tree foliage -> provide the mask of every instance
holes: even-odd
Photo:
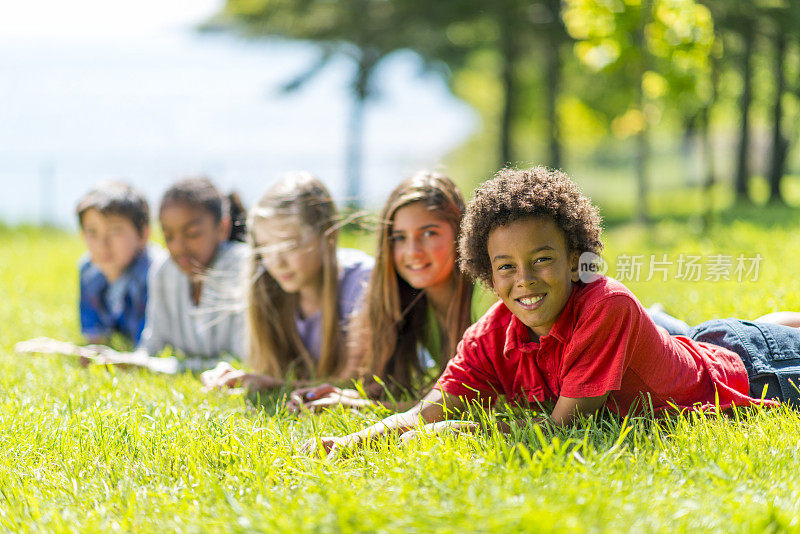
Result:
[[[800,76],[797,65],[800,46],[800,3],[787,0],[466,0],[228,0],[218,19],[228,28],[251,37],[272,36],[316,42],[320,48],[320,58],[286,85],[287,90],[299,87],[325,66],[332,57],[345,55],[357,65],[351,84],[354,106],[350,124],[349,160],[351,181],[358,182],[363,105],[373,95],[372,74],[383,59],[400,49],[412,50],[422,58],[426,67],[442,71],[454,92],[478,108],[486,130],[496,132],[496,165],[501,165],[529,157],[531,145],[539,146],[552,166],[565,166],[564,143],[570,139],[603,136],[635,146],[641,218],[646,218],[651,133],[667,124],[682,126],[685,139],[695,139],[706,159],[707,185],[715,183],[715,136],[726,135],[713,125],[716,109],[739,110],[733,180],[740,201],[748,198],[754,105],[768,118],[771,150],[767,172],[773,201],[781,201],[780,180],[786,172],[788,155],[800,136],[797,119]]]

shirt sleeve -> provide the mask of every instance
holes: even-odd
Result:
[[[456,354],[448,363],[443,373],[434,387],[449,395],[474,400],[478,399],[487,404],[503,393],[502,387],[496,373],[479,341],[465,336],[458,344]]]
[[[106,337],[110,335],[110,329],[105,328],[101,323],[97,312],[86,299],[81,298],[80,305],[80,316],[81,332],[85,337],[90,338]]]
[[[108,337],[110,334],[110,328],[106,327],[102,322],[93,300],[97,300],[97,292],[85,278],[85,272],[89,264],[87,262],[80,265],[79,276],[79,291],[80,295],[79,304],[79,312],[81,331],[84,336],[91,339],[93,338]]]
[[[163,350],[167,343],[170,321],[167,310],[167,302],[164,291],[163,276],[159,275],[164,271],[158,269],[151,269],[148,278],[148,296],[145,317],[145,325],[140,339],[139,348],[145,349],[150,356],[156,355]]]
[[[146,313],[149,289],[149,275],[159,269],[165,257],[163,250],[153,244],[148,246],[133,266],[129,296],[129,308],[125,314],[127,333],[138,346],[142,338],[142,334],[146,323]]]
[[[365,254],[359,260],[351,265],[347,266],[339,288],[340,294],[340,307],[342,315],[341,319],[343,323],[347,324],[354,313],[357,313],[364,303],[364,296],[371,274],[374,264],[374,260]]]
[[[624,372],[630,364],[639,334],[642,315],[641,309],[633,299],[624,295],[615,295],[601,301],[581,315],[576,323],[572,338],[565,351],[563,360],[560,395],[571,398],[594,397],[620,389]]]
[[[363,253],[359,261],[351,268],[347,268],[341,281],[339,298],[340,324],[344,333],[346,349],[346,360],[340,374],[345,378],[350,378],[362,375],[366,372],[362,368],[362,358],[366,348],[365,333],[368,329],[365,324],[368,320],[367,313],[367,290],[374,264],[373,258]]]

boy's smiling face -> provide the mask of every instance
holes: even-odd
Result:
[[[578,252],[569,250],[564,233],[552,219],[544,217],[529,217],[516,220],[504,226],[495,228],[488,235],[487,248],[492,267],[492,281],[494,290],[511,312],[538,337],[548,334],[569,299],[574,283],[578,281]]]
[[[145,247],[149,236],[149,226],[139,233],[133,222],[125,216],[116,214],[104,214],[96,209],[89,209],[81,215],[81,231],[87,246],[91,260],[110,282],[117,280],[131,264],[137,256]]]

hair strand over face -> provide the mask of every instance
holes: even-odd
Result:
[[[249,238],[253,251],[250,268],[247,314],[249,336],[249,364],[254,371],[278,378],[293,374],[300,378],[328,377],[337,374],[345,363],[343,333],[340,327],[338,304],[338,264],[336,258],[336,208],[328,191],[320,181],[308,173],[296,173],[286,177],[267,191],[253,208],[247,225],[250,229]],[[255,247],[253,228],[261,221],[276,217],[296,217],[312,231],[324,239],[322,270],[323,288],[322,303],[322,343],[319,360],[315,362],[300,338],[295,320],[299,303],[297,295],[286,293],[263,266],[260,252]]]

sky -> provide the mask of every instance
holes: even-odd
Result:
[[[186,175],[208,174],[222,190],[239,190],[247,203],[287,171],[307,170],[319,176],[339,200],[343,200],[346,126],[352,102],[347,89],[354,65],[339,58],[299,92],[281,95],[279,88],[313,63],[319,51],[311,44],[281,41],[247,41],[235,36],[197,33],[194,29],[223,6],[220,0],[58,0],[0,1],[0,181],[11,194],[0,195],[0,222],[52,223],[74,227],[73,208],[78,198],[96,182],[106,179],[125,179],[146,192],[153,206],[171,181]],[[365,122],[362,200],[370,207],[378,207],[396,183],[420,168],[441,168],[442,158],[473,131],[478,120],[468,106],[453,97],[439,74],[421,74],[422,64],[414,54],[400,52],[382,63],[375,76],[380,97],[368,105]]]
[[[140,0],[134,1],[112,0],[7,0],[0,3],[0,37],[36,39],[140,38],[192,25],[215,13],[224,3],[218,0]]]

